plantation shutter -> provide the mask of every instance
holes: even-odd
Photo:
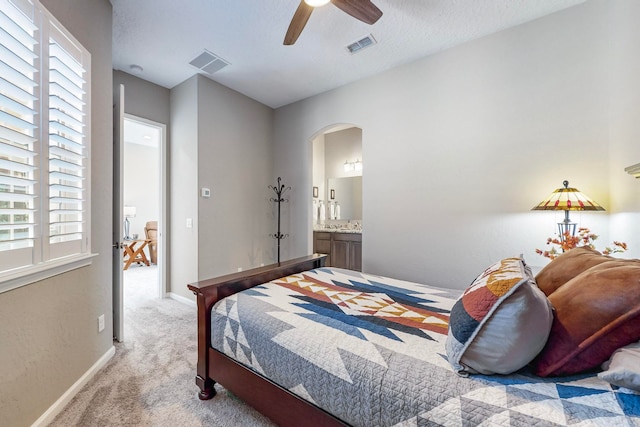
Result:
[[[37,199],[38,195],[37,182],[38,176],[37,159],[39,147],[38,142],[38,79],[37,28],[33,22],[25,13],[12,3],[2,0],[0,4],[0,271],[32,264],[39,261],[39,253],[35,250],[37,237],[38,218]]]
[[[88,156],[86,129],[86,85],[82,51],[52,25],[49,35],[49,110],[49,144],[48,148],[49,170],[49,258],[54,258],[85,251],[87,231],[86,215],[87,205],[87,180],[85,175]]]
[[[90,117],[90,53],[36,0],[0,0],[0,293],[69,270],[90,264],[90,136],[91,132]]]

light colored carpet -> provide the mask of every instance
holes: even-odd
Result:
[[[157,266],[146,267],[133,265],[125,273],[125,339],[123,343],[115,343],[116,351],[115,356],[54,420],[49,426],[169,426],[270,427],[275,425],[216,384],[217,395],[209,401],[200,401],[197,396],[198,389],[194,381],[197,356],[196,329],[196,308],[170,299],[161,299],[150,297],[156,294]]]

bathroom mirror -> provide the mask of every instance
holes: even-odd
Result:
[[[340,206],[340,219],[345,220],[362,220],[362,176],[355,176],[353,177],[329,178],[327,181],[327,196],[326,200],[330,202],[338,202]],[[331,198],[332,194],[334,197],[333,201]]]

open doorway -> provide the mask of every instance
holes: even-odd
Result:
[[[162,238],[163,222],[163,188],[164,176],[163,159],[165,135],[165,125],[127,114],[124,119],[124,131],[122,183],[123,192],[124,242],[130,249],[129,254],[125,248],[123,270],[124,306],[137,305],[149,299],[164,297],[164,277],[163,270],[164,262]]]

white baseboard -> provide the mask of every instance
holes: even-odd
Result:
[[[111,346],[107,352],[87,371],[44,413],[32,424],[32,427],[43,427],[48,425],[66,406],[81,389],[85,385],[100,371],[115,354],[115,347]]]
[[[195,307],[197,307],[197,302],[172,292],[170,292],[166,294],[169,298],[188,305]]]

